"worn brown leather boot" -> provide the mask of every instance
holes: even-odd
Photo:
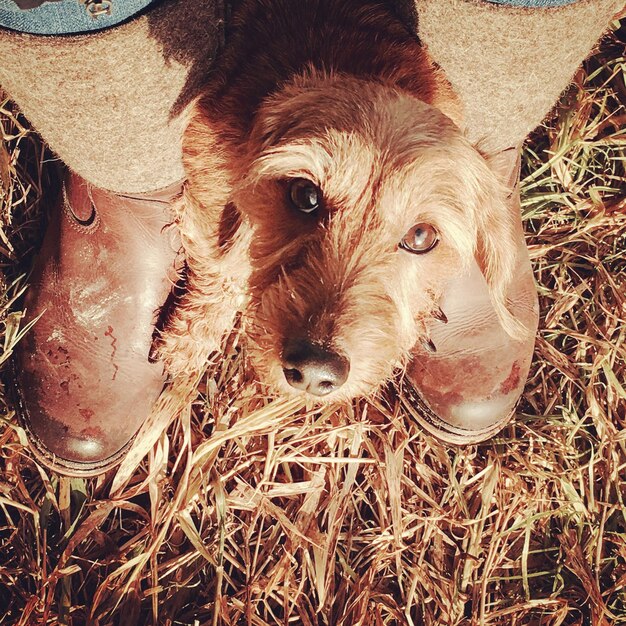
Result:
[[[432,346],[418,347],[406,373],[404,390],[411,413],[426,430],[447,443],[460,444],[476,443],[488,439],[504,427],[511,419],[524,388],[532,358],[538,321],[538,298],[522,228],[519,192],[519,150],[511,148],[498,155],[496,165],[503,180],[512,190],[509,206],[518,228],[518,246],[510,252],[518,260],[508,296],[508,308],[528,331],[516,341],[504,331],[491,303],[487,284],[476,262],[470,269],[469,273],[452,280],[447,286],[440,304],[443,314],[439,320],[433,320],[428,324]]]
[[[66,475],[87,476],[99,474],[118,464],[162,389],[165,378],[162,365],[150,363],[148,358],[156,315],[169,293],[175,273],[176,246],[171,229],[166,228],[170,221],[170,200],[180,191],[180,186],[145,196],[124,196],[93,187],[75,174],[67,173],[61,197],[52,211],[43,244],[35,264],[25,304],[27,321],[41,316],[18,347],[15,360],[18,413],[35,457],[50,469]]]

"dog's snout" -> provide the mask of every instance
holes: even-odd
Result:
[[[326,350],[303,339],[296,339],[285,342],[283,354],[283,372],[288,383],[293,387],[316,396],[325,396],[341,387],[347,379],[350,367],[348,359],[334,352]]]

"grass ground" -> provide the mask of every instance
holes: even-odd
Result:
[[[626,27],[624,23],[580,72],[553,118],[530,138],[524,150],[523,213],[542,309],[533,367],[516,421],[485,444],[460,448],[445,446],[420,430],[402,410],[398,401],[357,402],[347,411],[310,413],[293,403],[270,402],[246,379],[244,347],[234,336],[222,361],[200,380],[197,399],[173,421],[141,463],[93,480],[60,478],[32,462],[10,406],[3,402],[0,429],[0,624],[148,624],[388,626],[393,625],[626,625],[626,198]],[[36,199],[48,185],[46,154],[6,101],[0,110],[4,139],[0,147],[3,228],[0,232],[0,252],[7,277],[0,340],[0,364],[5,363],[23,330],[15,303],[25,281],[20,278],[41,228]]]

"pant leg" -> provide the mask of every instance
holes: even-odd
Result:
[[[221,0],[165,0],[143,14],[119,26],[93,33],[67,36],[41,36],[0,29],[0,84],[52,149],[67,166],[94,185],[120,193],[144,193],[168,186],[183,179],[180,140],[186,107],[206,77],[222,40],[223,20]]]
[[[434,60],[442,67],[464,106],[467,134],[474,142],[480,141],[484,149],[494,151],[518,144],[545,118],[571,80],[577,68],[593,49],[615,14],[624,7],[624,0],[583,0],[552,8],[527,8],[470,0],[415,0],[418,16],[418,34],[427,45]]]
[[[185,108],[206,77],[221,41],[223,22],[221,0],[166,0],[137,18],[113,28],[86,35],[64,36],[27,35],[0,29],[0,82],[54,151],[72,169],[93,184],[120,193],[142,193],[165,187],[183,178],[180,143]],[[419,34],[448,76],[464,104],[468,134],[475,141],[482,140],[485,149],[495,150],[517,144],[543,119],[625,0],[585,0],[551,9],[509,7],[472,0],[416,0]]]

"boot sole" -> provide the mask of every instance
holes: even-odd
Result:
[[[466,429],[454,426],[445,422],[435,414],[419,395],[413,386],[405,381],[400,397],[402,404],[411,416],[428,432],[444,443],[460,446],[482,443],[497,434],[512,420],[516,411],[515,407],[504,417],[483,429]]]

